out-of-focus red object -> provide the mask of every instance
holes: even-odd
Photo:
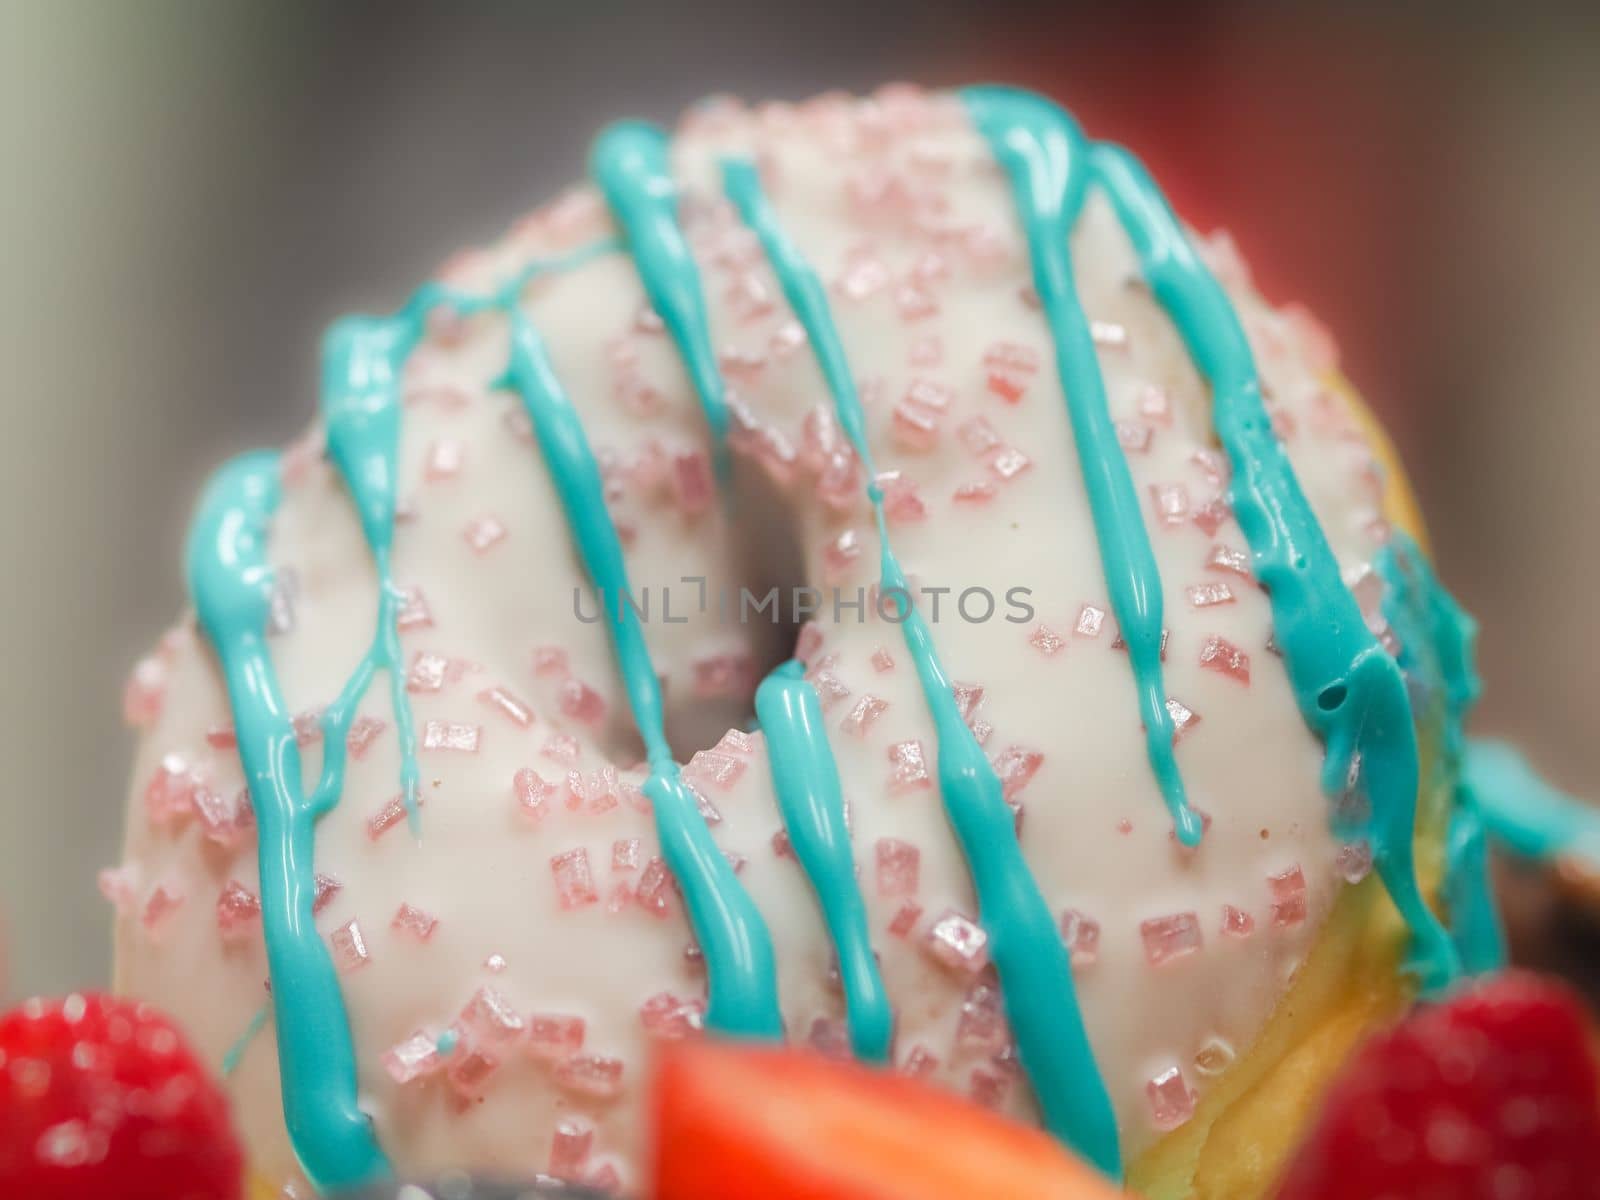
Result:
[[[914,1080],[802,1052],[697,1040],[666,1044],[658,1062],[651,1096],[654,1200],[969,1200],[979,1197],[1050,1197],[1054,1200],[1112,1200],[1121,1193],[1043,1132],[998,1116],[955,1095]]]
[[[1514,1197],[1518,1200],[1573,1200],[1600,1195],[1600,1075],[1582,1003],[1562,983],[1525,973],[1512,973],[1480,983],[1444,1005],[1422,1007],[1397,1028],[1373,1038],[1360,1050],[1327,1095],[1321,1116],[1288,1172],[1278,1200],[1372,1200],[1379,1197]]]
[[[229,1101],[172,1023],[150,1006],[119,998],[75,993],[61,1000],[32,999],[0,1018],[0,1196],[12,1200],[239,1200],[244,1184],[244,1159],[231,1124]]]

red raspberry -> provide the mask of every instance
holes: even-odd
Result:
[[[32,1000],[0,1017],[0,1196],[31,1200],[239,1200],[243,1190],[243,1157],[231,1127],[228,1101],[169,1020],[149,1006],[115,997],[76,994],[61,1000]]]
[[[1398,1028],[1369,1040],[1330,1089],[1319,1121],[1288,1171],[1278,1200],[1375,1200],[1401,1197],[1434,1200],[1562,1200],[1600,1196],[1600,1077],[1582,1005],[1562,986],[1525,973],[1513,973],[1479,983],[1443,1005],[1422,1007]]]

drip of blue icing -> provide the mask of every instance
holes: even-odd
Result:
[[[1473,739],[1468,743],[1466,755],[1466,782],[1478,800],[1488,838],[1520,857],[1546,860],[1571,854],[1600,869],[1600,808],[1565,793],[1542,780],[1515,749],[1499,741]]]
[[[962,717],[927,624],[910,604],[908,583],[890,545],[881,489],[871,481],[867,488],[880,538],[881,594],[897,599],[901,629],[935,726],[940,792],[949,818],[968,861],[1018,1051],[1049,1130],[1112,1178],[1121,1178],[1122,1164],[1115,1116],[1081,1019],[1066,948],[1020,849],[1011,812],[1004,802],[1000,781]],[[763,192],[756,167],[747,161],[731,160],[723,164],[725,191],[745,222],[758,236],[788,301],[805,330],[836,407],[838,419],[872,481],[875,477],[862,407],[821,281],[781,228]]]
[[[1505,939],[1493,895],[1483,817],[1476,792],[1466,774],[1465,718],[1483,690],[1474,665],[1475,623],[1443,588],[1425,554],[1406,533],[1397,530],[1374,564],[1385,584],[1384,614],[1400,643],[1399,665],[1407,673],[1412,690],[1432,705],[1443,773],[1453,781],[1452,808],[1445,841],[1445,869],[1442,891],[1454,941],[1465,971],[1475,975],[1500,969],[1507,962]]]
[[[1175,756],[1175,724],[1168,709],[1162,669],[1163,597],[1159,572],[1133,481],[1111,417],[1091,331],[1077,295],[1069,239],[1090,180],[1089,147],[1071,116],[1040,98],[1005,90],[978,88],[964,94],[976,125],[1010,177],[1031,254],[1034,283],[1052,334],[1058,371],[1093,520],[1106,584],[1134,675],[1145,733],[1147,757],[1181,843],[1199,845],[1204,823],[1189,804]]]
[[[1232,304],[1195,252],[1156,184],[1130,154],[1114,146],[1086,144],[1073,122],[1050,101],[1022,92],[985,86],[964,93],[977,124],[1003,161],[1014,164],[1013,178],[1036,258],[1035,276],[1048,281],[1059,268],[1047,237],[1066,239],[1061,214],[1074,210],[1063,193],[1097,185],[1108,196],[1139,257],[1148,284],[1172,317],[1198,368],[1212,385],[1215,428],[1234,469],[1229,500],[1252,552],[1255,575],[1270,594],[1275,633],[1302,716],[1327,744],[1322,785],[1331,796],[1344,792],[1354,763],[1374,811],[1369,831],[1377,871],[1413,936],[1412,968],[1427,989],[1443,988],[1460,973],[1459,959],[1451,939],[1422,897],[1415,870],[1413,843],[1419,768],[1411,705],[1399,669],[1369,631],[1265,411],[1251,352]],[[1088,166],[1074,173],[1071,163],[1086,159]]]
[[[782,1036],[773,947],[763,919],[716,845],[674,760],[664,732],[660,687],[636,612],[621,600],[605,607],[616,657],[638,730],[644,741],[650,773],[643,789],[652,802],[663,857],[682,889],[692,925],[706,959],[708,974],[707,1025],[727,1035],[775,1040]],[[599,596],[632,596],[618,534],[605,504],[601,475],[578,416],[564,392],[535,328],[515,307],[509,312],[512,336],[507,382],[521,394],[582,561]]]
[[[273,994],[286,1125],[300,1164],[317,1189],[334,1191],[385,1177],[389,1167],[357,1102],[357,1072],[350,1030],[335,969],[312,920],[315,810],[303,793],[299,750],[265,642],[272,576],[266,555],[269,522],[280,500],[279,455],[260,451],[233,460],[216,474],[204,493],[187,541],[186,574],[199,619],[219,657],[233,710],[237,742],[259,829],[261,909]]]
[[[265,1026],[271,1012],[270,1002],[260,1006],[254,1014],[246,1027],[226,1051],[221,1062],[221,1072],[224,1077],[231,1076],[237,1068],[244,1055],[255,1038]]]
[[[400,387],[404,363],[423,333],[422,317],[404,310],[393,317],[349,316],[334,324],[324,339],[321,395],[327,450],[353,498],[377,574],[378,610],[373,641],[338,697],[323,713],[324,757],[321,778],[312,800],[318,814],[331,809],[342,795],[347,754],[347,736],[361,701],[379,669],[387,673],[401,759],[401,792],[413,836],[419,832],[418,803],[420,783],[413,715],[405,688],[397,619],[400,596],[390,568],[397,497],[401,410]]]
[[[677,344],[713,436],[714,463],[719,480],[726,484],[731,472],[727,450],[728,417],[724,385],[713,349],[701,278],[677,218],[677,190],[668,164],[669,141],[665,132],[647,123],[627,121],[611,125],[595,140],[590,157],[591,171],[627,238],[628,245],[652,306]]]
[[[818,697],[798,662],[790,661],[772,671],[757,689],[755,707],[766,742],[775,791],[794,852],[814,888],[838,958],[852,1046],[858,1057],[868,1061],[887,1062],[893,1033],[893,1014],[871,944],[865,905],[858,886],[838,771],[828,740]]]

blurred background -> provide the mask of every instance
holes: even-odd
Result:
[[[1346,369],[1397,436],[1431,517],[1442,574],[1484,626],[1480,661],[1489,686],[1476,725],[1514,738],[1568,791],[1600,796],[1600,94],[1600,6],[1516,4],[1054,3],[823,0],[768,6],[739,3],[373,3],[0,0],[0,224],[5,352],[0,627],[0,934],[0,999],[105,979],[108,917],[93,872],[117,859],[131,739],[118,719],[125,672],[181,607],[180,538],[198,484],[223,455],[294,435],[311,415],[320,327],[347,308],[389,308],[455,246],[489,238],[583,170],[586,143],[601,122],[626,114],[666,120],[707,91],[785,98],[906,78],[936,86],[988,79],[1029,84],[1070,103],[1093,135],[1124,141],[1147,158],[1193,225],[1231,227],[1271,299],[1303,301],[1339,333]]]

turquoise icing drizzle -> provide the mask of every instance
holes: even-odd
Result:
[[[1374,564],[1385,585],[1383,612],[1400,644],[1399,662],[1415,692],[1433,708],[1444,775],[1453,781],[1452,809],[1446,834],[1443,897],[1450,919],[1450,930],[1465,971],[1475,975],[1505,966],[1505,938],[1494,902],[1482,816],[1475,791],[1464,776],[1465,719],[1482,690],[1472,659],[1477,626],[1441,585],[1424,553],[1406,533],[1397,530]]]
[[[756,691],[756,712],[765,737],[775,791],[794,852],[814,888],[838,958],[853,1050],[864,1061],[888,1061],[893,1030],[893,1014],[871,944],[865,905],[858,886],[840,782],[815,688],[805,680],[800,663],[791,660],[770,673]]]
[[[221,1072],[224,1077],[232,1076],[250,1045],[264,1027],[271,1013],[270,1002],[259,1007],[245,1028],[224,1054],[221,1064]]]
[[[661,691],[638,617],[629,604],[605,605],[616,657],[638,730],[645,743],[650,773],[643,789],[652,802],[663,856],[680,886],[708,968],[708,1026],[733,1036],[776,1039],[782,1036],[772,944],[763,919],[717,847],[675,762],[664,734]],[[573,539],[598,595],[617,597],[632,595],[619,538],[605,503],[601,475],[578,416],[557,379],[541,339],[524,315],[512,308],[511,357],[506,379],[521,395],[563,507]]]
[[[356,1100],[357,1073],[350,1031],[334,966],[312,919],[314,811],[302,792],[300,754],[265,643],[272,575],[266,557],[269,522],[279,503],[279,456],[263,451],[235,459],[218,472],[205,491],[189,535],[186,556],[188,583],[200,621],[220,660],[234,716],[238,748],[254,805],[259,834],[261,906],[276,1022],[286,1124],[300,1164],[315,1186],[326,1191],[358,1185],[387,1175],[387,1163]]]
[[[908,604],[909,586],[891,547],[880,487],[871,481],[867,488],[879,534],[882,593],[901,601],[901,629],[935,725],[940,789],[946,811],[970,866],[993,962],[1000,976],[1007,1014],[1047,1128],[1107,1174],[1120,1179],[1122,1168],[1116,1119],[1081,1021],[1066,948],[1020,849],[998,777],[963,720],[925,620]],[[789,303],[805,329],[844,428],[871,480],[876,476],[866,436],[864,413],[820,279],[783,232],[764,194],[754,164],[733,159],[723,164],[725,190],[745,222],[758,236]]]
[[[1374,812],[1368,831],[1378,872],[1414,937],[1413,966],[1426,987],[1444,987],[1461,969],[1452,940],[1422,898],[1412,853],[1419,763],[1411,710],[1401,673],[1367,628],[1265,411],[1250,349],[1232,305],[1196,254],[1157,186],[1131,155],[1107,144],[1088,145],[1070,118],[1049,101],[1025,93],[987,86],[964,93],[976,123],[1012,176],[1035,258],[1034,271],[1042,295],[1062,292],[1063,261],[1050,239],[1064,244],[1072,217],[1091,183],[1107,194],[1139,257],[1146,279],[1177,325],[1194,361],[1212,385],[1215,426],[1235,472],[1228,498],[1252,551],[1255,575],[1270,594],[1275,632],[1302,715],[1328,746],[1322,783],[1330,794],[1342,793],[1355,763]],[[1078,356],[1091,354],[1074,329],[1066,331]],[[1109,457],[1119,453],[1113,441],[1106,443]]]
[[[1539,777],[1516,750],[1501,742],[1475,739],[1468,743],[1466,755],[1466,783],[1477,798],[1486,832],[1493,841],[1520,856],[1543,860],[1571,854],[1600,869],[1600,808],[1560,791]]]
[[[677,219],[677,192],[668,163],[669,140],[664,131],[645,123],[629,121],[611,125],[596,140],[591,152],[591,171],[623,229],[650,302],[677,344],[713,435],[714,459],[719,480],[726,483],[730,473],[726,445],[729,420],[724,397],[724,385],[712,347],[707,311],[700,275]]]
[[[391,318],[348,316],[329,329],[323,347],[322,404],[327,450],[351,493],[377,572],[378,609],[375,634],[369,648],[337,699],[323,713],[324,743],[322,776],[312,802],[316,812],[329,810],[342,794],[347,752],[346,738],[360,703],[378,669],[387,672],[400,752],[402,795],[413,835],[419,832],[418,801],[420,787],[413,717],[405,687],[397,620],[400,595],[391,573],[392,544],[396,509],[401,415],[400,383],[403,364],[422,334],[423,321],[405,312]]]
[[[1204,823],[1188,803],[1174,752],[1175,726],[1167,706],[1162,667],[1163,599],[1160,576],[1133,481],[1111,417],[1089,325],[1077,295],[1069,241],[1090,178],[1089,147],[1072,118],[1047,101],[1019,92],[978,87],[964,93],[972,118],[1011,180],[1031,254],[1034,283],[1052,334],[1058,371],[1089,502],[1110,599],[1134,674],[1150,763],[1180,841],[1187,846],[1199,845]]]

